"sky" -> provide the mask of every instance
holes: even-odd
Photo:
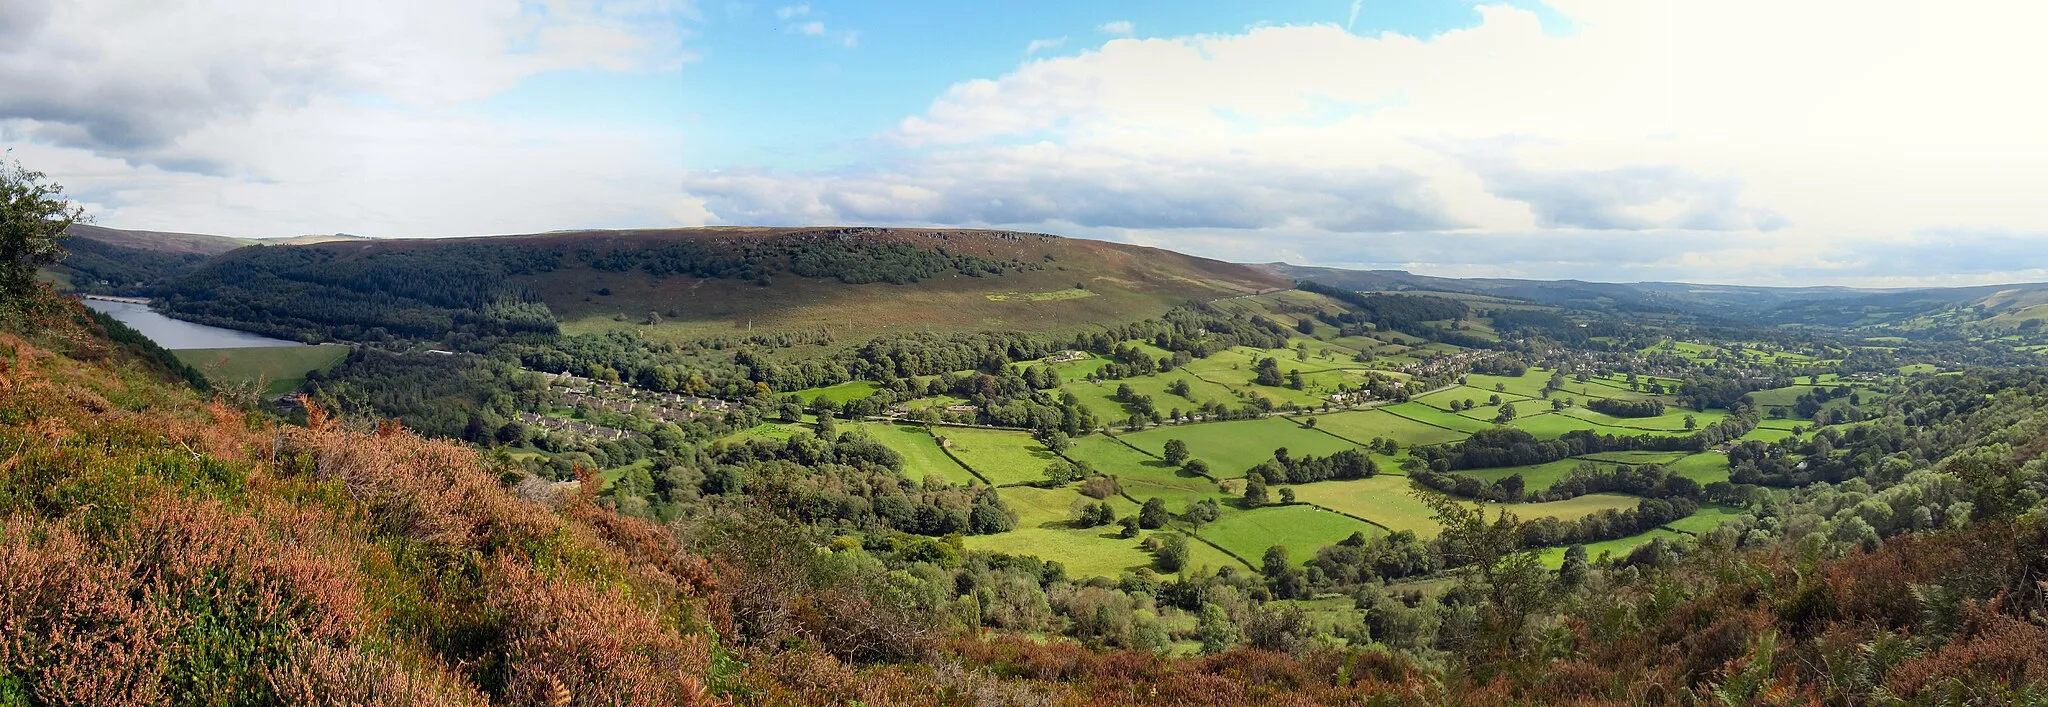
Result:
[[[1236,261],[1405,269],[1425,274],[1802,285],[1916,286],[2048,281],[2048,93],[2041,90],[2048,2],[1868,0],[1258,0],[925,0],[773,2],[702,0],[370,0],[277,3],[273,0],[0,0],[0,147],[62,185],[105,226],[257,237],[334,233],[406,237],[734,224],[992,227],[1128,242]]]

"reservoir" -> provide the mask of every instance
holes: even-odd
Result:
[[[135,329],[166,349],[260,348],[302,346],[298,343],[267,337],[252,333],[178,320],[153,311],[146,305],[124,302],[86,299],[83,303],[96,310],[107,314]]]

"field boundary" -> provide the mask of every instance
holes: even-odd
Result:
[[[1126,447],[1152,458],[1162,460],[1163,462],[1163,457],[1136,446],[1126,441],[1107,431],[1099,432],[1112,440]],[[1223,482],[1210,474],[1205,473],[1199,476],[1219,485]]]
[[[932,437],[935,444],[947,457],[967,471],[973,476],[992,488],[1002,488],[994,484],[990,479],[956,456],[945,444],[939,443],[937,435],[932,433],[930,426],[926,424],[925,431]]]
[[[1472,433],[1423,420],[1413,417],[1401,414],[1391,409],[1392,405],[1385,408],[1379,408],[1397,417],[1427,426],[1468,436]],[[1430,446],[1440,446],[1438,445],[1427,445]],[[1442,444],[1451,444],[1448,442]]]
[[[1297,500],[1294,504],[1269,504],[1270,506],[1305,505],[1360,521],[1389,533],[1397,532],[1395,529],[1373,520],[1310,502]]]

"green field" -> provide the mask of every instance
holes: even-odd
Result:
[[[1395,530],[1410,530],[1423,537],[1435,536],[1441,527],[1433,520],[1434,512],[1411,493],[1412,485],[1407,478],[1382,474],[1367,479],[1324,482],[1287,487],[1294,490],[1299,500],[1370,520]]]
[[[1501,480],[1518,473],[1523,476],[1526,490],[1531,493],[1545,490],[1566,477],[1581,464],[1590,463],[1585,460],[1568,458],[1544,464],[1514,467],[1465,470],[1453,473],[1459,476],[1469,476],[1490,483]],[[1612,465],[1595,463],[1595,466],[1606,468]]]
[[[1618,494],[1599,493],[1583,495],[1569,500],[1540,503],[1508,504],[1487,504],[1494,510],[1505,507],[1520,518],[1531,519],[1554,517],[1564,521],[1571,521],[1606,510],[1623,510],[1635,508],[1642,500],[1636,497]]]
[[[1668,464],[1676,461],[1686,456],[1686,452],[1634,451],[1619,451],[1583,455],[1585,459],[1633,465],[1652,464]]]
[[[1601,425],[1623,429],[1685,432],[1684,421],[1687,416],[1693,416],[1697,428],[1714,424],[1726,418],[1730,413],[1726,410],[1717,408],[1696,412],[1688,408],[1667,407],[1667,413],[1654,417],[1632,418],[1616,417],[1582,407],[1565,408],[1562,413],[1579,419]]]
[[[1774,442],[1796,436],[1790,430],[1759,426],[1739,439],[1745,441],[1755,441]]]
[[[1438,444],[1455,441],[1466,437],[1465,433],[1434,426],[1399,416],[1384,410],[1367,410],[1316,416],[1317,429],[1363,444],[1382,437],[1395,440],[1403,450],[1413,446]]]
[[[1730,473],[1729,461],[1725,454],[1710,451],[1692,455],[1680,459],[1667,465],[1668,469],[1703,485],[1718,482],[1728,481]]]
[[[902,473],[906,478],[921,481],[929,476],[938,476],[955,485],[968,485],[982,483],[966,469],[945,454],[937,445],[935,440],[921,427],[883,423],[860,423],[846,426],[862,430],[903,457]]]
[[[1095,434],[1076,439],[1066,453],[1069,458],[1087,462],[1103,473],[1116,476],[1129,496],[1140,501],[1153,497],[1162,498],[1174,512],[1179,512],[1189,501],[1223,495],[1215,483],[1206,478],[1183,474],[1163,461],[1141,453],[1107,436]]]
[[[1343,439],[1304,428],[1282,417],[1154,428],[1143,432],[1121,435],[1121,439],[1155,454],[1162,454],[1166,440],[1180,439],[1187,444],[1193,457],[1206,461],[1217,478],[1241,477],[1248,469],[1272,459],[1275,448],[1286,448],[1292,456],[1323,456],[1355,446]]]
[[[1474,411],[1484,409],[1489,410],[1489,416],[1498,409],[1487,404],[1490,397],[1499,396],[1504,402],[1517,403],[1535,399],[1512,393],[1502,393],[1469,386],[1461,386],[1410,399],[1416,402],[1444,411],[1449,411],[1452,403],[1472,400],[1477,406]],[[1540,403],[1547,409],[1548,401]],[[1526,406],[1517,404],[1518,411]]]
[[[1153,397],[1155,409],[1166,415],[1176,408],[1190,412],[1204,404],[1212,401],[1234,406],[1240,398],[1228,388],[1201,380],[1184,371],[1091,383],[1086,381],[1067,383],[1060,390],[1071,392],[1089,409],[1106,422],[1121,423],[1132,413],[1112,397],[1121,386],[1127,385],[1136,393]],[[1167,388],[1175,381],[1186,381],[1189,386],[1189,398],[1167,392]]]
[[[1073,517],[1075,506],[1082,503],[1096,503],[1097,501],[1082,494],[1074,487],[1065,487],[1050,489],[1021,486],[1001,488],[998,492],[1003,501],[1018,516],[1017,529],[1050,527],[1067,528]],[[1134,514],[1139,510],[1137,506],[1119,497],[1112,496],[1106,500],[1116,508],[1118,517]],[[1114,532],[1118,530],[1114,525],[1095,529],[1102,532]]]
[[[1201,529],[1201,535],[1252,563],[1260,563],[1267,548],[1277,545],[1287,546],[1292,560],[1298,564],[1313,558],[1317,549],[1342,541],[1354,533],[1363,533],[1369,536],[1383,534],[1383,530],[1343,515],[1306,505],[1288,505],[1230,513]]]
[[[827,387],[806,389],[792,392],[807,404],[812,403],[822,397],[840,405],[863,399],[872,395],[880,389],[879,384],[870,381],[856,380]]]
[[[1659,528],[1637,535],[1586,544],[1588,559],[1597,562],[1604,554],[1615,559],[1620,559],[1638,547],[1659,538],[1675,542],[1684,542],[1690,537],[1674,531]],[[1561,567],[1566,548],[1558,547],[1540,550],[1541,561],[1548,567],[1554,569]]]
[[[1580,419],[1571,415],[1552,412],[1545,412],[1541,414],[1520,416],[1508,424],[1528,432],[1539,439],[1549,440],[1557,438],[1568,432],[1579,430],[1590,430],[1604,435],[1627,436],[1645,436],[1649,435],[1678,436],[1685,433],[1670,431],[1658,431],[1607,426]]]
[[[1712,531],[1727,521],[1738,519],[1748,514],[1747,510],[1716,504],[1703,506],[1693,515],[1668,524],[1663,527],[1695,535],[1703,534]]]
[[[203,372],[213,382],[225,384],[252,384],[260,379],[265,382],[262,392],[266,397],[281,395],[297,390],[303,385],[308,371],[325,371],[340,363],[349,351],[348,345],[278,347],[176,350],[172,352],[178,359]]]
[[[1492,423],[1454,414],[1420,403],[1410,401],[1380,408],[1381,411],[1424,424],[1462,433],[1470,433],[1492,428]]]
[[[1033,557],[1060,563],[1072,578],[1103,577],[1115,578],[1125,572],[1152,566],[1153,556],[1140,547],[1143,538],[1126,539],[1117,537],[1118,529],[1114,526],[1088,529],[1049,528],[1022,528],[1001,534],[968,536],[963,540],[967,549]],[[1200,541],[1191,539],[1189,543],[1190,557],[1187,567],[1190,571],[1229,565],[1245,567],[1227,555]]]
[[[963,463],[998,486],[1034,482],[1044,479],[1044,470],[1059,458],[1026,433],[972,428],[945,427],[935,430],[934,435],[947,440],[947,449]]]

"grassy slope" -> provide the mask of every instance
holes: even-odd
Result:
[[[1300,564],[1312,559],[1318,549],[1342,541],[1354,533],[1363,533],[1369,536],[1381,534],[1385,531],[1349,517],[1307,505],[1287,505],[1230,513],[1203,528],[1200,535],[1253,563],[1260,563],[1267,549],[1276,545],[1286,547],[1295,563]]]
[[[173,352],[179,359],[201,371],[218,384],[251,383],[260,379],[267,381],[263,393],[273,396],[296,390],[304,383],[307,371],[324,371],[338,364],[348,353],[349,347],[341,345],[324,346],[179,350]]]
[[[676,340],[711,336],[798,330],[829,330],[843,340],[896,331],[958,331],[989,330],[1070,331],[1096,323],[1121,322],[1153,316],[1190,299],[1210,299],[1286,287],[1288,281],[1242,266],[1143,247],[1088,240],[1026,235],[1014,241],[975,231],[949,231],[945,241],[922,236],[921,230],[893,229],[873,238],[946,248],[950,252],[1044,264],[1043,269],[994,277],[945,276],[907,285],[852,284],[782,275],[769,288],[735,280],[702,280],[686,277],[655,280],[640,272],[612,273],[574,265],[523,280],[542,293],[569,333],[634,328],[653,338]],[[745,239],[786,234],[800,229],[711,228],[652,231],[589,232],[499,237],[490,240],[548,247],[559,245],[599,249],[670,240],[709,238]],[[1073,290],[1079,283],[1095,296],[1059,298],[1042,295]],[[664,313],[663,324],[640,325],[649,311]],[[408,242],[402,247],[430,247],[453,239]],[[607,287],[611,296],[595,294]]]

